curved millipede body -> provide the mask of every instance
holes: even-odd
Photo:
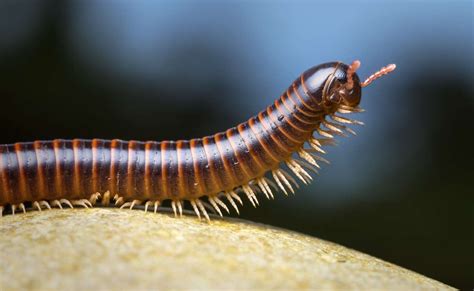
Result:
[[[293,192],[298,185],[295,178],[281,168],[282,163],[300,180],[307,185],[312,179],[309,171],[317,171],[320,161],[327,161],[319,155],[324,153],[322,147],[334,143],[333,136],[355,132],[346,125],[361,123],[337,114],[360,112],[361,89],[377,78],[394,70],[394,65],[386,66],[362,83],[356,73],[361,62],[355,61],[349,66],[337,61],[313,67],[301,74],[275,102],[247,121],[225,131],[199,139],[155,142],[125,141],[119,140],[83,139],[43,141],[0,145],[0,216],[7,205],[13,214],[28,207],[39,210],[47,208],[79,205],[89,207],[99,202],[105,206],[112,202],[119,206],[132,208],[136,205],[145,204],[145,211],[152,207],[155,212],[162,201],[170,200],[175,214],[182,213],[183,201],[188,201],[198,216],[204,215],[209,220],[206,208],[222,214],[221,209],[228,210],[225,200],[238,212],[237,203],[243,204],[239,194],[243,192],[254,206],[258,204],[256,193],[261,192],[268,198],[273,198],[273,191],[280,189],[283,193]],[[311,148],[304,148],[307,143]]]

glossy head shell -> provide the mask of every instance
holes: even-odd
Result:
[[[360,102],[361,98],[361,87],[359,78],[356,73],[352,74],[352,88],[349,88],[347,71],[348,73],[349,66],[340,62],[332,62],[319,65],[312,68],[303,73],[303,78],[309,94],[318,101],[328,106],[335,103],[338,104],[344,104],[353,107],[357,106]]]

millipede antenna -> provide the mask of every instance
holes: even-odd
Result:
[[[353,83],[353,76],[354,74],[360,66],[361,64],[359,60],[356,60],[352,62],[347,71],[347,80],[346,87],[349,91],[350,90],[353,88],[354,81]]]
[[[396,69],[396,65],[394,64],[390,64],[386,66],[381,68],[381,69],[370,76],[363,82],[359,85],[361,85],[361,87],[365,87],[369,85],[375,80],[383,76],[384,75],[388,74]]]

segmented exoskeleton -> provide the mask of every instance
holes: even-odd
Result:
[[[222,216],[221,208],[230,211],[223,201],[224,197],[238,211],[237,202],[243,204],[239,194],[243,192],[255,207],[258,203],[256,193],[261,192],[268,198],[273,198],[273,190],[279,189],[285,193],[292,192],[298,185],[295,179],[281,167],[282,162],[300,180],[306,184],[313,180],[308,170],[317,172],[320,162],[327,162],[320,154],[324,154],[323,146],[334,143],[333,135],[356,134],[345,124],[360,124],[360,122],[337,115],[363,111],[358,107],[361,97],[361,89],[377,78],[394,70],[395,64],[385,67],[361,83],[355,72],[361,63],[356,61],[349,66],[339,62],[326,63],[307,70],[272,104],[247,121],[225,131],[199,139],[156,142],[109,140],[56,140],[0,145],[0,216],[5,206],[10,205],[13,214],[18,210],[27,211],[25,206],[40,210],[45,208],[80,205],[84,207],[91,207],[98,202],[107,206],[113,198],[115,205],[130,208],[145,202],[145,211],[151,206],[156,211],[161,202],[169,199],[175,214],[182,214],[183,202],[188,200],[198,216],[204,215],[209,220],[206,208],[213,209]],[[303,148],[306,143],[312,148]]]

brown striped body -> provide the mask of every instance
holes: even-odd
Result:
[[[327,95],[334,80],[344,80],[348,66],[338,62],[320,65],[305,72],[271,105],[247,121],[225,131],[199,139],[157,142],[151,141],[147,142],[112,140],[58,140],[0,145],[0,205],[13,204],[43,200],[88,198],[91,193],[108,191],[112,194],[118,193],[127,200],[134,199],[140,200],[191,199],[226,191],[248,184],[252,180],[263,176],[267,172],[278,168],[281,162],[285,162],[309,140],[326,115],[334,113],[338,108],[340,102],[330,102]],[[354,74],[355,82],[359,83],[358,77]],[[352,106],[356,106],[360,100],[360,95],[358,100]]]

